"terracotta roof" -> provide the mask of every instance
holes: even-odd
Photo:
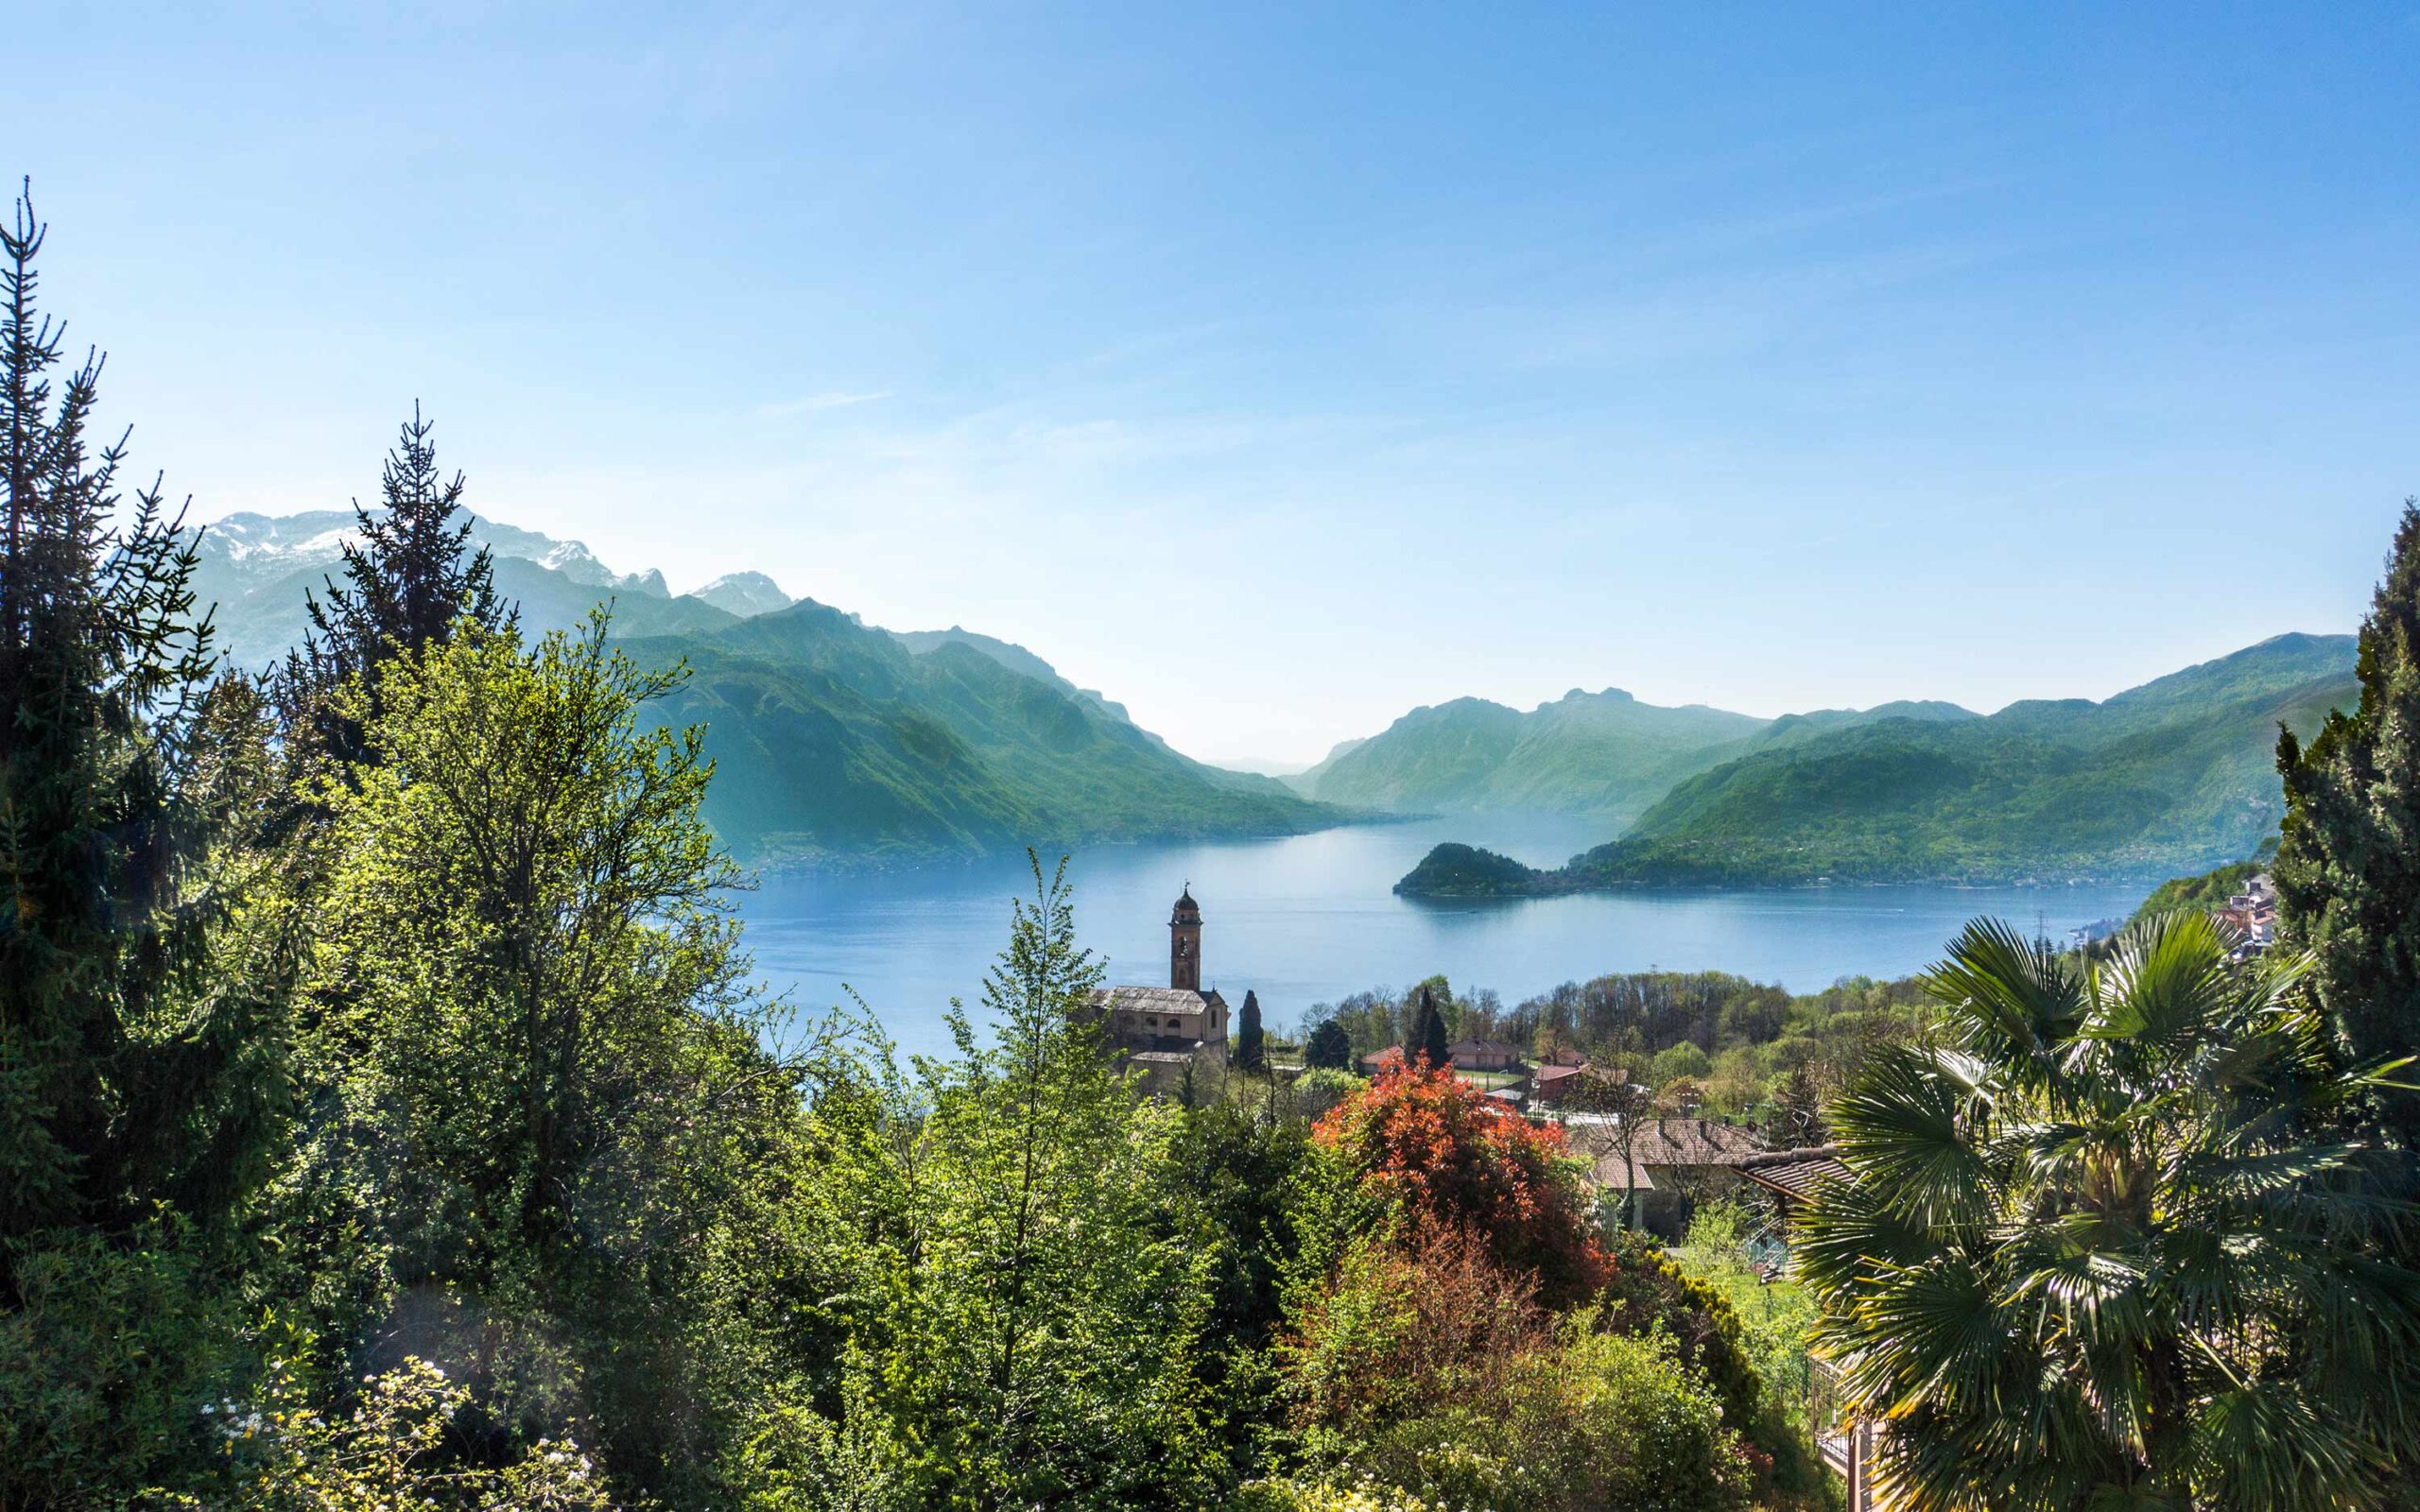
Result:
[[[1651,1191],[1652,1183],[1644,1178],[1652,1168],[1741,1168],[1768,1152],[1758,1130],[1714,1121],[1686,1118],[1642,1119],[1632,1145],[1630,1180],[1624,1183],[1620,1150],[1609,1149],[1598,1157],[1592,1176],[1600,1186],[1628,1186]]]
[[[1847,1180],[1850,1173],[1839,1157],[1838,1145],[1824,1145],[1771,1153],[1740,1162],[1741,1175],[1789,1199],[1802,1200],[1828,1182]]]

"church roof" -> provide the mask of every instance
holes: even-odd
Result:
[[[1223,1006],[1223,999],[1215,990],[1203,994],[1188,989],[1142,986],[1119,986],[1098,989],[1095,995],[1096,1003],[1115,1009],[1176,1014],[1203,1012],[1212,1005]]]

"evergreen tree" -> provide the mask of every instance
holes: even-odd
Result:
[[[1437,1009],[1430,988],[1424,984],[1419,990],[1411,1022],[1403,1049],[1407,1063],[1423,1057],[1431,1068],[1441,1068],[1447,1064],[1447,1035],[1443,1019]]]
[[[1350,1037],[1343,1027],[1333,1020],[1324,1020],[1315,1026],[1307,1037],[1305,1044],[1305,1062],[1311,1069],[1350,1070],[1353,1059]]]
[[[94,357],[68,375],[54,411],[48,371],[60,362],[61,333],[36,312],[34,261],[44,236],[24,198],[11,230],[0,232],[0,463],[6,470],[6,558],[0,558],[0,895],[10,899],[0,939],[0,1241],[63,1221],[120,1225],[163,1197],[200,1212],[224,1207],[233,1154],[186,1125],[208,1102],[232,1050],[216,1019],[180,1020],[199,1005],[236,1011],[205,969],[223,896],[204,890],[214,818],[200,792],[226,763],[218,739],[234,722],[214,714],[209,624],[192,612],[193,540],[164,511],[159,490],[137,490],[130,518],[114,529],[123,440],[91,455],[85,435],[102,365]],[[216,701],[232,708],[242,693],[231,684]]]
[[[331,695],[347,679],[363,675],[395,654],[447,641],[458,619],[466,618],[486,629],[499,628],[510,615],[494,593],[491,553],[470,548],[471,519],[459,513],[465,480],[460,472],[446,480],[437,466],[432,426],[416,406],[382,467],[382,513],[354,503],[359,541],[343,544],[344,587],[323,579],[327,598],[307,597],[309,627],[303,647],[290,655],[278,681],[288,723],[309,726],[324,752],[350,764],[371,756],[361,720],[335,710]],[[373,718],[379,707],[373,679],[370,712]]]
[[[1266,1069],[1265,1038],[1260,1008],[1254,992],[1249,989],[1239,1013],[1236,1057],[1236,1066],[1245,1072],[1259,1073]]]
[[[249,689],[216,682],[207,617],[194,614],[194,541],[164,509],[157,484],[122,505],[123,439],[94,451],[87,438],[102,363],[91,356],[54,387],[63,333],[37,311],[35,261],[45,236],[26,192],[0,240],[0,469],[7,491],[0,559],[0,1506],[55,1504],[61,1486],[80,1486],[96,1504],[113,1477],[137,1476],[190,1441],[191,1387],[219,1348],[201,1315],[211,1242],[262,1169],[278,1078],[253,973],[216,955],[233,899],[216,843],[236,791]]]
[[[2407,500],[2388,567],[2361,629],[2357,672],[2363,691],[2355,714],[2332,713],[2306,749],[2282,730],[2277,749],[2289,806],[2273,873],[2279,895],[2281,937],[2316,955],[2316,992],[2336,1031],[2359,1063],[2420,1054],[2420,507]],[[2379,1091],[2379,1117],[2392,1137],[2406,1149],[2420,1146],[2420,1094],[2390,1088]]]

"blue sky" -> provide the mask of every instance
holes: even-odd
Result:
[[[1767,713],[1902,698],[2100,695],[2280,631],[2354,626],[2420,454],[2420,8],[2402,6],[1612,7],[1411,6],[164,8],[16,3],[1,22],[0,168],[28,174],[52,226],[47,300],[111,354],[108,410],[200,515],[331,506],[370,490],[395,421],[420,398],[477,507],[691,585],[740,567],[899,628],[961,624],[1024,642],[1197,755],[1304,761],[1416,705],[1471,693],[1526,706],[1581,685]]]

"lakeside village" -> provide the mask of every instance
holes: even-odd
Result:
[[[1562,1126],[1573,1149],[1586,1158],[1603,1218],[1678,1241],[1702,1206],[1747,1196],[1772,1218],[1767,1233],[1751,1237],[1762,1268],[1775,1274],[1788,1250],[1783,1239],[1789,1211],[1818,1181],[1841,1170],[1835,1150],[1784,1118],[1706,1116],[1698,1086],[1685,1079],[1660,1089],[1639,1082],[1627,1066],[1598,1065],[1564,1044],[1537,1055],[1515,1043],[1464,1038],[1444,1044],[1443,1060],[1459,1079],[1475,1084],[1506,1113]],[[1151,1094],[1190,1102],[1222,1092],[1235,1057],[1229,1005],[1216,987],[1203,988],[1203,915],[1187,884],[1170,911],[1169,985],[1100,988],[1093,999],[1106,1045],[1139,1074]],[[2256,874],[2209,916],[2237,940],[2230,959],[2244,961],[2268,950],[2275,938],[2277,893],[2270,875]],[[2089,952],[2116,938],[2126,920],[2105,919],[2068,932],[2067,948]],[[1398,1042],[1357,1057],[1360,1075],[1375,1078],[1406,1065],[1407,1048]],[[1270,1056],[1265,1066],[1273,1082],[1293,1083],[1313,1068],[1303,1059]]]
[[[1697,1089],[1685,1082],[1659,1092],[1634,1079],[1627,1067],[1595,1065],[1576,1050],[1562,1045],[1534,1059],[1521,1045],[1482,1038],[1446,1042],[1443,1060],[1459,1079],[1478,1086],[1505,1114],[1562,1126],[1572,1148],[1587,1160],[1602,1219],[1678,1241],[1703,1206],[1761,1193],[1770,1198],[1755,1205],[1781,1216],[1839,1161],[1831,1146],[1799,1140],[1787,1120],[1703,1116]],[[1169,986],[1114,986],[1097,990],[1093,1005],[1107,1047],[1140,1074],[1141,1084],[1153,1095],[1192,1102],[1222,1094],[1236,1057],[1230,1006],[1217,987],[1203,988],[1203,913],[1187,885],[1170,911]],[[1396,1043],[1359,1057],[1359,1074],[1374,1079],[1406,1066],[1407,1048]],[[1771,1275],[1786,1254],[1777,1223],[1769,1235],[1750,1235],[1750,1246]],[[1265,1067],[1273,1083],[1293,1084],[1315,1067],[1273,1055]],[[2273,892],[2256,879],[2273,919]]]
[[[2278,899],[2273,878],[2265,872],[2248,877],[2241,890],[2230,894],[2222,905],[2208,910],[2212,919],[2231,932],[2237,942],[2230,958],[2238,963],[2266,952],[2275,942]],[[2088,951],[2117,937],[2128,920],[2120,919],[2104,919],[2072,929],[2065,938],[2069,950]]]
[[[1539,1054],[1496,1039],[1466,1038],[1444,1043],[1443,1061],[1458,1080],[1477,1087],[1504,1116],[1560,1127],[1570,1150],[1583,1160],[1601,1227],[1642,1230],[1666,1244],[1729,1253],[1693,1256],[1696,1264],[1730,1271],[1726,1297],[1733,1309],[1757,1308],[1770,1334],[1789,1332],[1804,1300],[1789,1265],[1792,1225],[1823,1189],[1851,1179],[1837,1145],[1824,1140],[1821,1126],[1778,1110],[1766,1119],[1707,1115],[1697,1085],[1685,1077],[1660,1090],[1636,1079],[1628,1066],[1599,1065],[1564,1044]],[[1115,986],[1096,989],[1092,1005],[1108,1049],[1134,1071],[1148,1094],[1191,1104],[1224,1095],[1237,1057],[1229,1005],[1217,987],[1203,987],[1203,914],[1187,885],[1170,911],[1169,986]],[[1773,1383],[1803,1404],[1793,1416],[1819,1461],[1841,1479],[1848,1512],[1880,1512],[1894,1505],[1876,1445],[1877,1426],[1846,1410],[1838,1369],[1806,1353],[1803,1337],[1793,1343],[1799,1379]],[[2234,943],[2228,958],[2238,963],[2267,952],[2275,939],[2278,896],[2270,875],[2255,874],[2207,915]],[[1353,1070],[1373,1081],[1426,1059],[1427,1052],[1397,1042],[1359,1057]],[[1291,1055],[1264,1054],[1260,1067],[1270,1088],[1298,1087],[1316,1070],[1296,1047]],[[2127,921],[2111,919],[2068,932],[2066,948],[2092,955],[2110,949]],[[1327,1098],[1297,1096],[1298,1105],[1314,1113]],[[1709,1246],[1700,1215],[1718,1232]]]

